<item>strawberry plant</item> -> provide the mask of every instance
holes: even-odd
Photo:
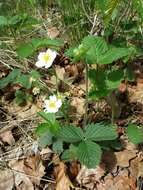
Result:
[[[130,57],[130,55],[135,53],[135,49],[132,47],[118,47],[108,44],[107,43],[102,37],[92,36],[88,36],[83,39],[81,43],[77,48],[73,48],[69,49],[66,53],[67,56],[71,57],[73,61],[83,61],[84,63],[89,65],[88,76],[92,83],[92,86],[89,92],[89,97],[94,99],[98,99],[106,97],[114,90],[117,89],[121,82],[123,80],[128,77],[126,74],[125,69],[115,65],[113,68],[109,69],[105,65],[110,65],[114,63],[117,61],[122,59],[123,63],[125,59],[125,61],[124,65]],[[89,68],[91,64],[92,65],[94,64],[96,65],[96,69]]]
[[[40,74],[38,71],[33,70],[29,73],[21,73],[23,72],[19,69],[14,69],[4,78],[0,80],[0,89],[3,89],[9,85],[10,86],[14,85],[18,85],[20,89],[15,92],[15,100],[18,105],[24,104],[28,101],[32,101],[32,96],[29,92],[30,89],[33,89],[38,88],[40,90],[41,87],[40,80],[41,75]],[[37,93],[32,93],[35,94]]]
[[[102,153],[102,147],[98,142],[106,141],[110,141],[116,139],[117,137],[116,127],[111,125],[107,125],[102,123],[98,123],[94,124],[94,123],[89,124],[83,129],[80,128],[72,125],[62,127],[60,123],[55,119],[55,115],[50,113],[41,112],[39,113],[46,121],[38,126],[36,130],[36,133],[39,137],[39,142],[41,146],[53,145],[52,146],[53,151],[57,152],[58,153],[62,153],[62,159],[67,161],[72,160],[78,160],[83,164],[90,168],[93,168],[99,164],[101,159]],[[69,146],[69,149],[63,149],[64,145]]]

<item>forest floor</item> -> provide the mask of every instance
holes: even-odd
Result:
[[[122,147],[116,147],[116,149],[104,151],[100,165],[94,169],[88,169],[76,161],[65,163],[61,161],[58,155],[54,154],[50,148],[39,149],[38,146],[34,131],[41,119],[36,113],[42,109],[43,99],[47,94],[37,95],[34,96],[34,101],[23,106],[19,106],[13,101],[15,92],[23,87],[19,85],[10,85],[0,91],[0,190],[54,190],[67,190],[71,189],[92,190],[143,190],[143,145],[135,145],[128,141],[125,132],[126,125],[130,122],[135,123],[140,125],[143,124],[143,60],[138,60],[132,64],[136,77],[136,81],[131,83],[122,83],[118,90],[118,94],[116,98],[117,107],[115,108],[118,113],[118,118],[114,120],[118,127],[119,138],[122,143]],[[82,63],[71,64],[70,60],[63,55],[63,51],[62,49],[55,61],[55,67],[58,78],[58,91],[69,97],[72,106],[69,112],[71,119],[71,123],[81,126],[85,112],[84,106],[85,102],[85,69]],[[11,70],[8,66],[15,68],[21,67],[23,71],[27,70],[36,69],[33,60],[26,60],[24,67],[18,64],[15,53],[8,50],[2,51],[0,49],[0,79],[8,75]],[[89,102],[88,115],[88,122],[110,121],[111,115],[111,109],[109,104],[105,100],[98,102],[93,101]],[[49,77],[45,71],[41,70],[43,74],[42,80],[48,88],[55,88],[56,84],[55,77]],[[59,35],[58,30],[51,28],[50,32],[55,38]]]

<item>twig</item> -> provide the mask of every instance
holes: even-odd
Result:
[[[52,183],[57,183],[53,180],[47,179],[46,178],[42,178],[37,176],[38,177],[31,175],[25,174],[24,172],[20,171],[10,168],[8,168],[10,171],[22,174],[22,175],[27,176],[32,178],[39,179],[42,181],[44,181]]]

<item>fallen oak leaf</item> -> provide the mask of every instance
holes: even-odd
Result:
[[[40,183],[41,178],[43,177],[45,173],[44,170],[45,169],[44,166],[43,166],[39,155],[35,155],[37,156],[32,156],[25,158],[27,159],[19,160],[13,160],[9,162],[9,166],[14,173],[15,177],[16,185],[18,186],[22,183],[26,185],[29,184],[29,188],[31,188],[26,190],[34,190],[32,188],[33,184],[39,185]],[[25,190],[27,189],[25,187]]]
[[[87,167],[83,166],[82,166],[81,170],[80,170],[78,175],[76,179],[77,179],[78,183],[82,186],[86,187],[88,189],[94,189],[94,188],[99,182],[101,177],[104,176],[105,172],[105,166],[106,165],[102,164],[101,165],[97,167],[94,169],[88,169]]]
[[[14,181],[14,185],[15,185],[17,190],[34,190],[34,187],[29,177],[29,176],[26,175],[23,170],[24,160],[18,160],[20,161],[14,160],[13,160],[9,162],[9,168],[11,168],[12,173],[13,171]]]
[[[126,167],[130,166],[129,165],[129,161],[134,158],[136,157],[136,151],[128,150],[123,150],[125,151],[115,152],[115,154],[117,161],[117,166]]]
[[[73,186],[70,180],[66,174],[66,170],[65,166],[63,162],[60,162],[58,168],[58,170],[56,178],[56,190],[70,190],[70,187],[73,188]]]
[[[44,176],[45,172],[44,173],[45,168],[42,163],[41,160],[41,159],[40,155],[34,155],[36,156],[31,156],[25,159],[24,158],[24,162],[23,171],[28,175],[34,176],[31,179],[31,181],[35,184],[39,185],[40,183],[40,179]]]

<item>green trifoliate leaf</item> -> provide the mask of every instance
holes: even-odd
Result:
[[[82,43],[85,49],[89,50],[90,48],[94,49],[94,53],[98,56],[105,53],[108,49],[108,47],[106,41],[101,37],[89,35],[90,36],[86,36],[82,41]]]
[[[58,135],[58,137],[62,139],[63,141],[71,143],[78,142],[82,140],[83,140],[84,136],[84,134],[81,128],[74,126],[66,126],[64,127],[63,127],[59,130]]]
[[[40,136],[49,131],[50,123],[43,123],[39,124],[35,131],[35,133],[39,136]]]
[[[110,48],[104,55],[100,56],[100,58],[98,60],[98,64],[110,64],[119,59],[129,55],[130,53],[130,52],[129,48],[117,48],[113,47],[115,48]]]
[[[137,144],[143,143],[143,128],[139,128],[137,125],[131,124],[127,127],[127,134],[129,139],[132,143]]]
[[[102,153],[101,149],[99,145],[91,141],[84,141],[80,143],[78,147],[77,154],[77,156],[79,160],[82,164],[87,166],[89,168],[94,168],[98,165],[99,165],[101,159],[101,155]]]
[[[61,158],[66,161],[70,161],[78,159],[77,158],[77,153],[78,147],[77,147],[72,144],[69,146],[69,149],[64,151]]]
[[[116,128],[110,125],[111,126],[107,126],[105,125],[100,123],[96,123],[96,124],[93,123],[88,125],[87,126],[85,130],[85,138],[88,140],[97,141],[112,140],[116,139],[117,137],[117,135]]]
[[[47,145],[51,145],[52,143],[53,134],[49,131],[48,131],[45,133],[41,136],[40,135],[39,142],[40,146],[42,147],[46,147]]]
[[[124,81],[124,70],[122,69],[116,69],[118,70],[113,70],[109,72],[108,71],[106,83],[108,89],[114,89],[118,88],[118,87],[122,81],[123,79]]]
[[[10,72],[10,74],[6,77],[0,80],[0,89],[1,89],[7,86],[8,84],[13,83],[14,83],[21,74],[21,71],[18,69],[14,69],[14,70]]]
[[[59,154],[63,152],[63,141],[59,140],[61,139],[57,139],[53,142],[52,149],[54,152]]]
[[[17,53],[19,57],[23,58],[27,58],[27,57],[32,55],[35,51],[42,47],[47,47],[56,49],[63,45],[63,41],[58,39],[32,39],[31,41],[24,44],[21,44],[17,49]]]
[[[23,74],[19,76],[17,80],[16,82],[15,80],[15,82],[20,84],[27,89],[30,89],[32,84],[30,80],[30,75],[26,74]]]
[[[30,43],[25,43],[27,44],[23,44],[18,47],[17,52],[18,56],[22,58],[25,58],[33,54],[34,52],[34,48],[32,44]]]

